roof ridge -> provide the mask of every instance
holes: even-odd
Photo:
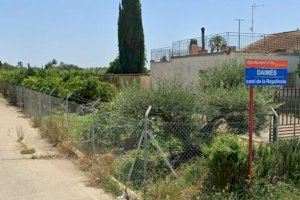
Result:
[[[289,31],[282,32],[270,34],[271,35],[276,35],[287,34],[299,32],[300,34],[300,30],[296,29],[297,30]]]

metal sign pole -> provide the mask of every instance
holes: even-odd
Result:
[[[249,189],[251,192],[252,186],[252,170],[253,152],[253,140],[254,122],[254,87],[252,86],[250,87],[249,98],[250,98],[249,101],[249,145],[248,162],[248,173]]]
[[[254,59],[246,59],[245,64],[245,85],[250,87],[249,96],[250,100],[249,101],[249,143],[248,166],[248,173],[249,189],[249,193],[251,196],[252,184],[252,172],[253,150],[253,143],[254,121],[254,87],[263,87],[270,86],[274,87],[280,86],[284,86],[287,84],[288,64],[288,60],[276,60]]]

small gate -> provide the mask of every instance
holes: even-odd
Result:
[[[300,87],[284,87],[286,88],[281,88],[279,91],[278,97],[279,103],[279,107],[275,109],[276,114],[279,116],[273,115],[272,125],[269,127],[273,126],[273,134],[276,133],[278,134],[277,138],[280,139],[296,138],[300,138]],[[277,137],[274,137],[270,136],[270,141],[274,140]]]

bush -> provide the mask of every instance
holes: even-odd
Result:
[[[175,82],[166,81],[162,81],[150,89],[146,89],[141,87],[137,85],[132,86],[125,89],[114,99],[113,104],[114,108],[121,114],[128,117],[133,117],[143,119],[148,106],[152,105],[152,109],[150,113],[150,117],[156,121],[175,123],[187,124],[192,122],[192,117],[196,110],[196,102],[197,98],[193,90],[189,88],[185,88],[181,83]],[[185,133],[179,129],[177,132],[182,134],[182,138]],[[176,137],[175,133],[170,133],[169,131],[168,138],[171,134]]]
[[[143,185],[144,170],[143,166],[144,162],[143,151],[132,150],[121,156],[120,156],[119,160],[115,163],[115,167],[114,174],[116,178],[124,183],[125,183],[129,184],[132,188],[138,190],[142,189]],[[162,179],[166,177],[170,172],[169,168],[168,168],[163,159],[163,158],[157,155],[154,157],[153,155],[149,155],[147,171],[148,182],[152,182],[156,183],[157,181]],[[133,163],[134,161],[135,163],[130,180],[128,181],[128,176]],[[136,154],[137,156],[136,160],[135,161]]]
[[[226,191],[230,192],[238,190],[244,189],[246,185],[247,173],[247,149],[243,145],[241,140],[233,135],[229,135],[225,134],[220,136],[215,139],[210,147],[205,150],[206,154],[208,157],[208,169],[207,184],[211,187],[215,188],[219,191]]]
[[[66,83],[66,86],[67,90],[76,94],[80,96],[81,97],[92,100],[96,100],[100,98],[102,102],[103,101],[109,101],[116,95],[117,91],[116,87],[114,85],[107,83],[102,82],[96,77],[91,77],[85,78],[78,76],[76,76],[72,78]]]
[[[110,101],[116,94],[117,90],[115,86],[111,84],[106,82],[102,82],[97,74],[91,70],[86,70],[80,69],[71,65],[67,65],[62,63],[62,64],[56,67],[48,67],[47,69],[33,68],[29,67],[29,68],[20,67],[22,68],[11,68],[0,70],[0,79],[6,81],[12,85],[21,85],[27,88],[31,88],[34,90],[38,91],[43,87],[43,93],[49,93],[52,89],[56,89],[53,95],[60,98],[66,98],[71,92],[76,94],[84,98],[91,100],[96,100],[100,98],[102,102]],[[79,101],[78,98],[74,101]]]
[[[244,63],[235,60],[231,60],[213,68],[200,72],[199,83],[199,107],[202,113],[203,113],[209,117],[215,118],[216,120],[222,118],[226,120],[230,130],[234,133],[242,134],[248,131],[248,116],[249,94],[248,89],[244,85]],[[275,90],[271,89],[256,89],[255,103],[255,130],[257,134],[265,127],[267,120],[269,109],[274,100]]]
[[[292,181],[296,183],[300,183],[300,144],[298,139],[293,139],[289,140],[285,140],[265,146],[261,145],[257,152],[258,156],[256,160],[257,176],[259,177],[266,178],[273,182],[280,181],[278,180]]]
[[[142,122],[139,120],[128,118],[122,117],[117,114],[112,110],[111,105],[102,105],[99,109],[96,114],[96,118],[95,118],[97,126],[102,127],[99,129],[95,129],[95,139],[97,147],[103,151],[108,150],[114,150],[119,151],[120,149],[128,151],[136,148],[138,141],[143,129]]]
[[[300,189],[294,185],[292,184],[288,184],[280,182],[279,182],[275,184],[270,184],[268,180],[264,179],[259,179],[254,181],[253,186],[251,197],[249,197],[249,195],[246,191],[240,192],[234,192],[228,193],[230,192],[220,191],[210,190],[206,195],[205,199],[209,200],[213,199],[220,200],[247,200],[250,198],[254,200],[259,200],[263,199],[272,200],[286,200],[284,199],[293,200],[298,200],[300,195]]]
[[[196,102],[197,98],[193,89],[189,87],[184,87],[182,83],[175,81],[162,80],[152,87],[148,89],[138,86],[140,85],[135,84],[122,90],[118,96],[113,101],[114,105],[118,111],[122,114],[126,116],[143,118],[148,106],[152,105],[152,110],[150,114],[153,117],[159,118],[166,122],[183,122],[189,119],[196,109]]]

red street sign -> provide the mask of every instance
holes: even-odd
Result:
[[[264,68],[281,69],[287,69],[288,65],[288,61],[286,60],[273,60],[255,59],[246,59],[245,65],[246,63],[246,68]]]
[[[245,85],[250,86],[249,95],[249,141],[248,165],[248,168],[249,190],[252,186],[252,172],[253,150],[253,143],[254,121],[254,86],[272,86],[285,85],[286,83],[287,70],[288,66],[288,61],[284,60],[276,60],[254,59],[246,59],[245,64],[246,67],[245,72]]]
[[[287,84],[288,66],[288,61],[284,60],[274,60],[254,59],[247,59],[245,62],[246,67],[245,70],[245,85],[247,86],[262,87],[270,86],[268,87],[280,86],[284,86]]]

